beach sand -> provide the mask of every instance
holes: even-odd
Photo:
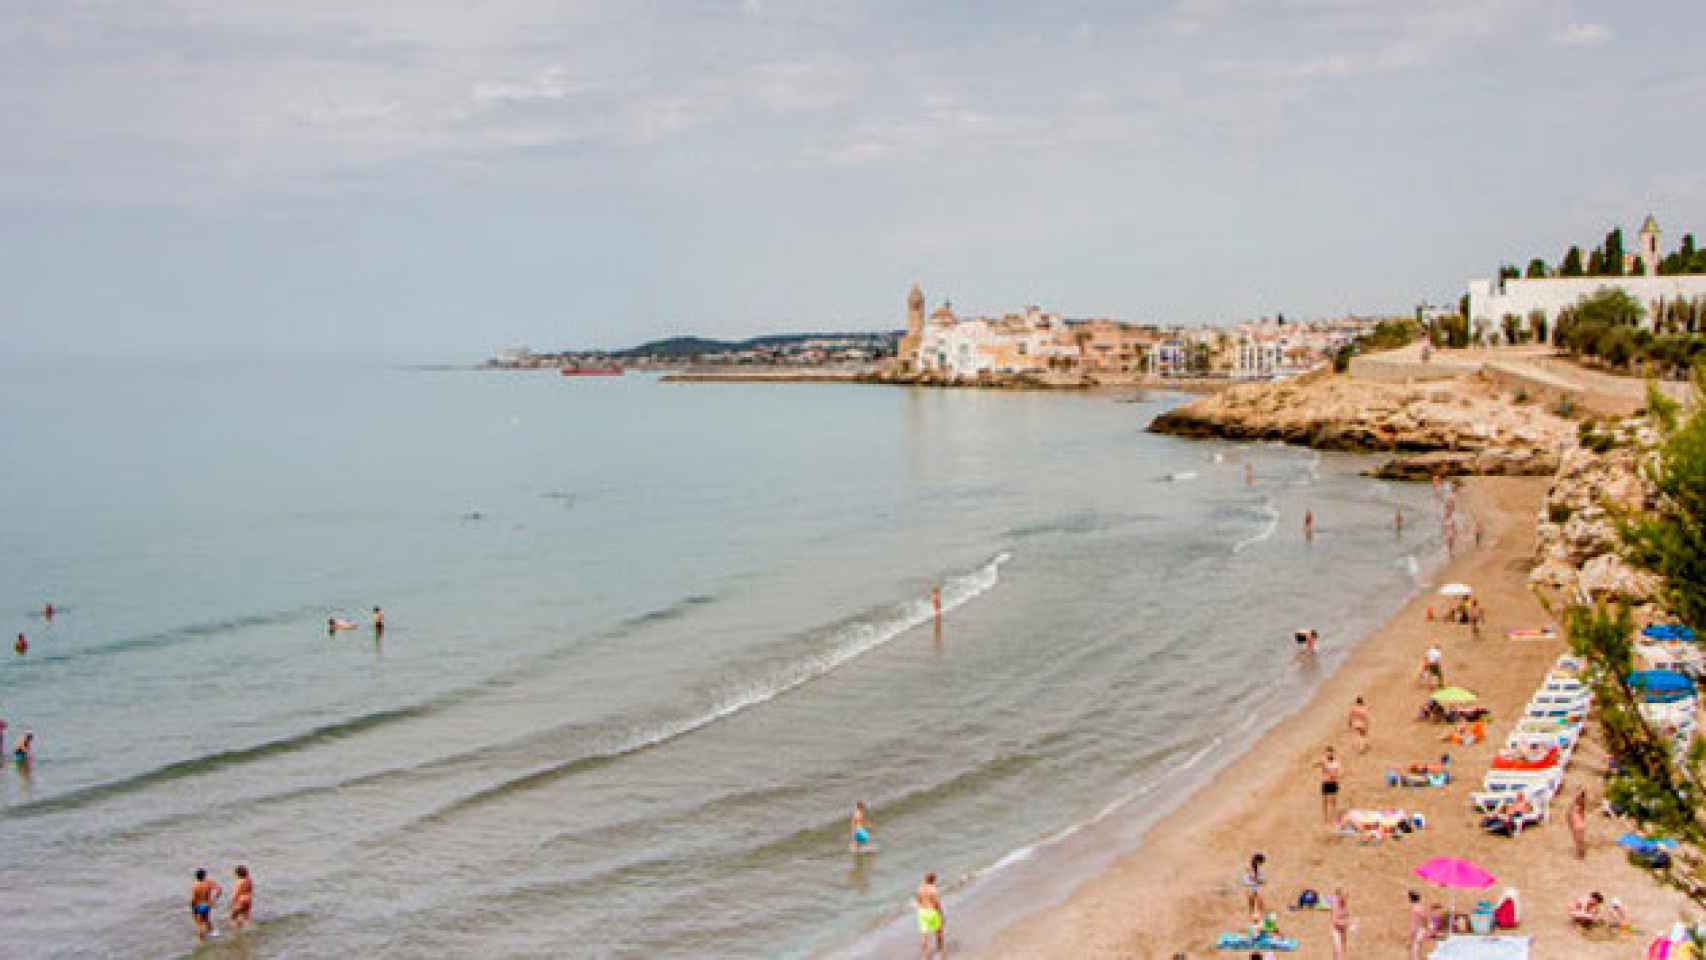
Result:
[[[1484,545],[1464,544],[1434,582],[1464,581],[1474,587],[1489,616],[1482,640],[1473,639],[1467,626],[1426,621],[1426,608],[1443,606],[1436,594],[1420,594],[1350,657],[1303,709],[1265,734],[1244,754],[1150,831],[1142,845],[1073,893],[1065,903],[1023,918],[999,934],[984,955],[1002,957],[1209,957],[1218,932],[1242,929],[1249,921],[1239,880],[1253,851],[1267,854],[1265,899],[1285,934],[1301,939],[1300,956],[1330,956],[1328,913],[1285,909],[1306,886],[1326,894],[1343,884],[1355,919],[1349,957],[1406,957],[1407,889],[1421,891],[1425,903],[1448,902],[1448,895],[1413,876],[1413,867],[1436,855],[1467,856],[1496,874],[1491,899],[1510,886],[1520,891],[1522,933],[1532,937],[1535,958],[1638,956],[1650,932],[1691,916],[1686,898],[1628,864],[1614,841],[1622,828],[1598,813],[1603,759],[1595,743],[1584,740],[1568,771],[1563,799],[1586,787],[1590,805],[1588,858],[1575,860],[1560,801],[1550,822],[1508,839],[1482,833],[1467,803],[1520,710],[1566,642],[1507,640],[1506,630],[1558,624],[1526,586],[1537,508],[1549,481],[1544,478],[1472,478],[1461,503],[1484,522]],[[1464,749],[1439,742],[1444,728],[1413,719],[1429,690],[1415,676],[1430,640],[1442,648],[1446,682],[1476,691],[1493,710],[1488,742]],[[1345,765],[1339,809],[1404,807],[1424,814],[1429,827],[1418,833],[1368,846],[1334,834],[1323,824],[1316,764],[1327,744],[1335,745]],[[1565,918],[1566,903],[1591,889],[1622,900],[1640,933],[1582,935]],[[1386,767],[1436,760],[1449,750],[1455,781],[1441,790],[1387,787]],[[1368,700],[1372,721],[1369,751],[1360,755],[1346,725],[1346,710],[1359,694]],[[1476,898],[1460,891],[1459,908]]]

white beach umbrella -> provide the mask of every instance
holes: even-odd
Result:
[[[1439,593],[1446,596],[1468,596],[1473,593],[1472,588],[1465,584],[1456,582],[1447,584],[1440,588]]]

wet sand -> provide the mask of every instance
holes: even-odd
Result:
[[[1511,839],[1482,833],[1467,803],[1519,711],[1566,643],[1508,641],[1506,630],[1558,624],[1526,586],[1537,507],[1549,481],[1544,478],[1473,478],[1459,507],[1482,518],[1485,537],[1478,549],[1470,536],[1434,582],[1462,581],[1474,586],[1489,615],[1483,638],[1476,641],[1466,626],[1426,621],[1427,607],[1443,608],[1433,593],[1420,594],[1362,646],[1298,713],[1257,739],[1252,747],[1153,829],[1138,848],[1077,889],[1063,904],[1028,915],[1000,933],[983,955],[1001,957],[1107,957],[1240,956],[1212,948],[1218,932],[1242,929],[1249,921],[1239,880],[1253,851],[1267,854],[1267,907],[1278,911],[1281,932],[1302,940],[1297,956],[1331,956],[1328,913],[1285,909],[1306,886],[1326,894],[1343,884],[1354,920],[1349,956],[1406,957],[1407,889],[1418,889],[1428,904],[1448,897],[1413,876],[1413,867],[1436,855],[1468,856],[1498,876],[1491,898],[1507,887],[1518,888],[1523,912],[1519,932],[1532,937],[1535,958],[1636,956],[1649,933],[1687,916],[1686,899],[1628,864],[1614,840],[1622,828],[1598,813],[1603,756],[1591,740],[1581,744],[1567,773],[1564,798],[1585,786],[1590,804],[1587,859],[1575,859],[1560,802],[1551,821]],[[1429,688],[1417,680],[1418,665],[1431,640],[1443,650],[1446,682],[1476,691],[1493,710],[1488,742],[1463,749],[1439,742],[1444,728],[1413,719]],[[1426,816],[1426,831],[1366,846],[1332,832],[1323,822],[1316,764],[1328,743],[1336,747],[1345,765],[1339,808],[1408,808]],[[1563,914],[1568,901],[1593,888],[1622,900],[1641,934],[1583,936]],[[1456,780],[1442,789],[1387,787],[1386,767],[1433,760],[1449,750]],[[1372,722],[1369,751],[1359,755],[1345,713],[1359,694],[1368,700]],[[1459,893],[1460,907],[1474,896]]]

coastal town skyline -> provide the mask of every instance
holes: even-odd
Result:
[[[1444,301],[1515,245],[1549,251],[1643,210],[1676,225],[1703,221],[1706,182],[1692,166],[1706,134],[1679,122],[1706,84],[1693,47],[1706,13],[1678,2],[1631,11],[1506,1],[1401,7],[1378,4],[1175,1],[1141,8],[1091,2],[1068,13],[1000,3],[977,10],[876,3],[834,8],[745,0],[639,15],[620,6],[535,0],[483,7],[476,21],[454,7],[402,10],[370,2],[235,8],[186,0],[105,10],[27,5],[0,13],[6,87],[0,122],[17,148],[4,157],[1,337],[9,351],[359,350],[458,355],[513,343],[586,346],[632,343],[684,331],[735,338],[781,329],[872,329],[892,322],[892,290],[921,278],[975,316],[1036,302],[1068,315],[1182,325],[1272,315],[1319,317],[1408,311],[1419,300]]]

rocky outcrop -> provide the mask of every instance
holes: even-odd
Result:
[[[1558,470],[1537,515],[1535,564],[1529,575],[1530,583],[1559,591],[1568,599],[1620,600],[1637,606],[1658,600],[1662,579],[1633,565],[1623,555],[1618,520],[1654,507],[1654,493],[1642,472],[1653,459],[1660,438],[1644,421],[1632,419],[1613,425],[1606,435],[1614,439],[1614,445],[1600,451],[1573,445],[1562,455]]]
[[[1427,479],[1435,467],[1449,474],[1546,475],[1558,467],[1557,452],[1571,441],[1573,425],[1534,405],[1516,404],[1485,379],[1476,377],[1421,387],[1350,379],[1342,376],[1314,375],[1291,381],[1243,385],[1189,403],[1156,418],[1148,428],[1154,432],[1189,437],[1209,437],[1250,441],[1278,441],[1331,450],[1439,455],[1431,459],[1413,456],[1400,457],[1373,474],[1398,479]]]
[[[1436,476],[1551,476],[1558,470],[1559,456],[1553,452],[1535,447],[1516,450],[1485,450],[1473,453],[1427,453],[1391,458],[1365,475],[1381,479],[1408,481],[1427,481]]]

